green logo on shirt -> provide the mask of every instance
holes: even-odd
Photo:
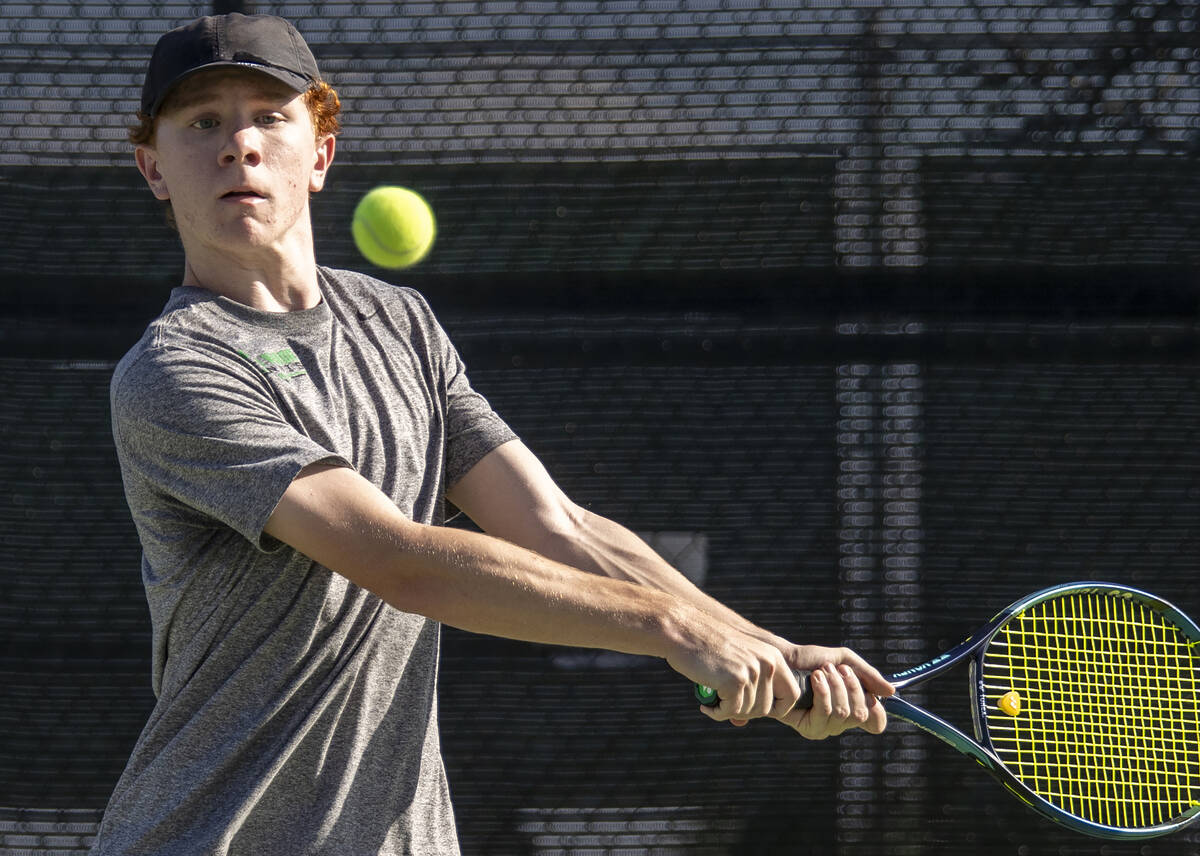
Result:
[[[254,358],[244,351],[237,351],[241,356],[253,363],[268,377],[274,377],[284,380],[288,380],[307,374],[299,359],[290,348],[285,348],[276,352],[263,353]]]

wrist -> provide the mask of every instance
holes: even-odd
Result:
[[[660,621],[658,632],[663,649],[657,654],[670,662],[675,662],[681,656],[689,656],[695,652],[699,644],[697,629],[707,624],[701,611],[676,598],[668,598],[668,603],[658,613]]]

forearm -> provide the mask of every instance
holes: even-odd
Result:
[[[469,515],[483,530],[570,566],[613,579],[631,581],[644,589],[666,593],[726,626],[730,626],[776,647],[784,642],[708,596],[656,554],[644,541],[617,523],[590,512],[570,500],[555,484],[537,458],[519,441],[511,441],[488,454],[448,492],[448,498]]]
[[[663,559],[639,537],[624,527],[608,519],[577,507],[565,531],[549,533],[536,549],[551,558],[583,570],[610,578],[632,582],[643,587],[665,593],[753,637],[772,644],[782,641],[772,633],[756,625],[705,593]]]
[[[533,642],[608,649],[668,658],[684,643],[687,607],[666,591],[648,592],[626,581],[598,577],[499,539],[454,529],[420,526],[406,521],[384,529],[373,540],[360,540],[361,547],[338,569],[397,608],[422,614],[465,630]]]

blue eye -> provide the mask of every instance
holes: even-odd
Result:
[[[199,130],[208,130],[216,127],[217,121],[212,118],[203,118],[195,120],[191,126]]]

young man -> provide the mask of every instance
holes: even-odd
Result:
[[[230,15],[197,20],[161,38],[146,75],[135,161],[156,197],[169,203],[186,254],[182,284],[115,372],[111,390],[114,433],[129,503],[144,550],[143,575],[153,622],[155,707],[112,797],[94,850],[95,854],[331,853],[456,853],[458,845],[438,741],[435,692],[440,622],[496,636],[660,656],[685,677],[717,688],[722,704],[704,713],[717,720],[779,719],[815,739],[856,727],[881,732],[886,718],[875,697],[892,691],[880,674],[849,650],[793,645],[745,620],[697,590],[628,531],[573,504],[467,380],[461,361],[418,294],[315,263],[308,195],[321,190],[335,153],[336,103],[302,37],[279,17]],[[798,712],[792,668],[814,669],[814,707]],[[469,515],[488,535],[440,527],[445,499]]]

